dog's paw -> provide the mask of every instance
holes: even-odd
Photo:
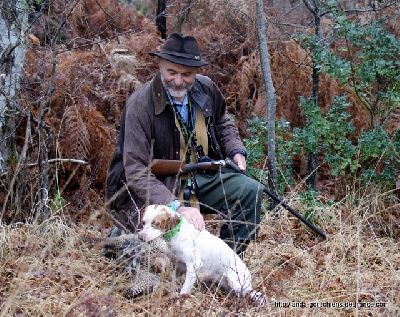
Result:
[[[249,294],[249,298],[258,306],[264,306],[268,298],[267,297],[267,296],[262,293],[255,290],[252,290]]]

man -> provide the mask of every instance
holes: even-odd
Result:
[[[198,74],[199,68],[208,64],[201,60],[199,47],[195,38],[174,33],[168,39],[158,53],[148,53],[158,58],[159,71],[151,81],[145,84],[130,96],[121,118],[120,135],[112,160],[107,179],[107,195],[117,226],[134,233],[141,225],[137,206],[152,204],[165,204],[173,207],[199,230],[203,230],[205,225],[202,213],[218,213],[225,219],[219,235],[238,253],[243,252],[251,239],[256,239],[256,228],[259,223],[263,188],[259,183],[239,173],[226,169],[216,172],[203,171],[181,176],[174,175],[158,177],[152,173],[150,167],[153,159],[180,160],[184,163],[194,163],[203,158],[217,160],[229,158],[242,170],[246,170],[246,152],[233,121],[227,113],[225,100],[218,88],[209,78]]]

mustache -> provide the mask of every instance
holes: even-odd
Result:
[[[172,81],[165,81],[165,84],[166,88],[176,90],[186,90],[186,91],[190,89],[191,87],[191,85],[186,83],[181,83],[183,84],[178,86]]]
[[[189,84],[185,82],[184,81],[181,85],[177,86],[173,80],[169,81],[166,81],[162,73],[161,76],[161,80],[163,85],[165,89],[170,90],[176,91],[177,92],[181,92],[185,91],[185,92],[189,91],[192,87],[194,83]]]

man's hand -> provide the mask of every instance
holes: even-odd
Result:
[[[190,223],[194,225],[196,229],[200,230],[201,231],[205,229],[205,222],[203,217],[200,212],[197,208],[191,207],[180,206],[177,211]]]
[[[233,158],[233,162],[236,163],[241,171],[245,171],[246,169],[246,159],[244,155],[239,153],[236,153]]]

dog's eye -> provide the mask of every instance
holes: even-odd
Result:
[[[158,221],[154,221],[156,222],[152,222],[152,227],[157,228],[159,228],[161,223]]]

